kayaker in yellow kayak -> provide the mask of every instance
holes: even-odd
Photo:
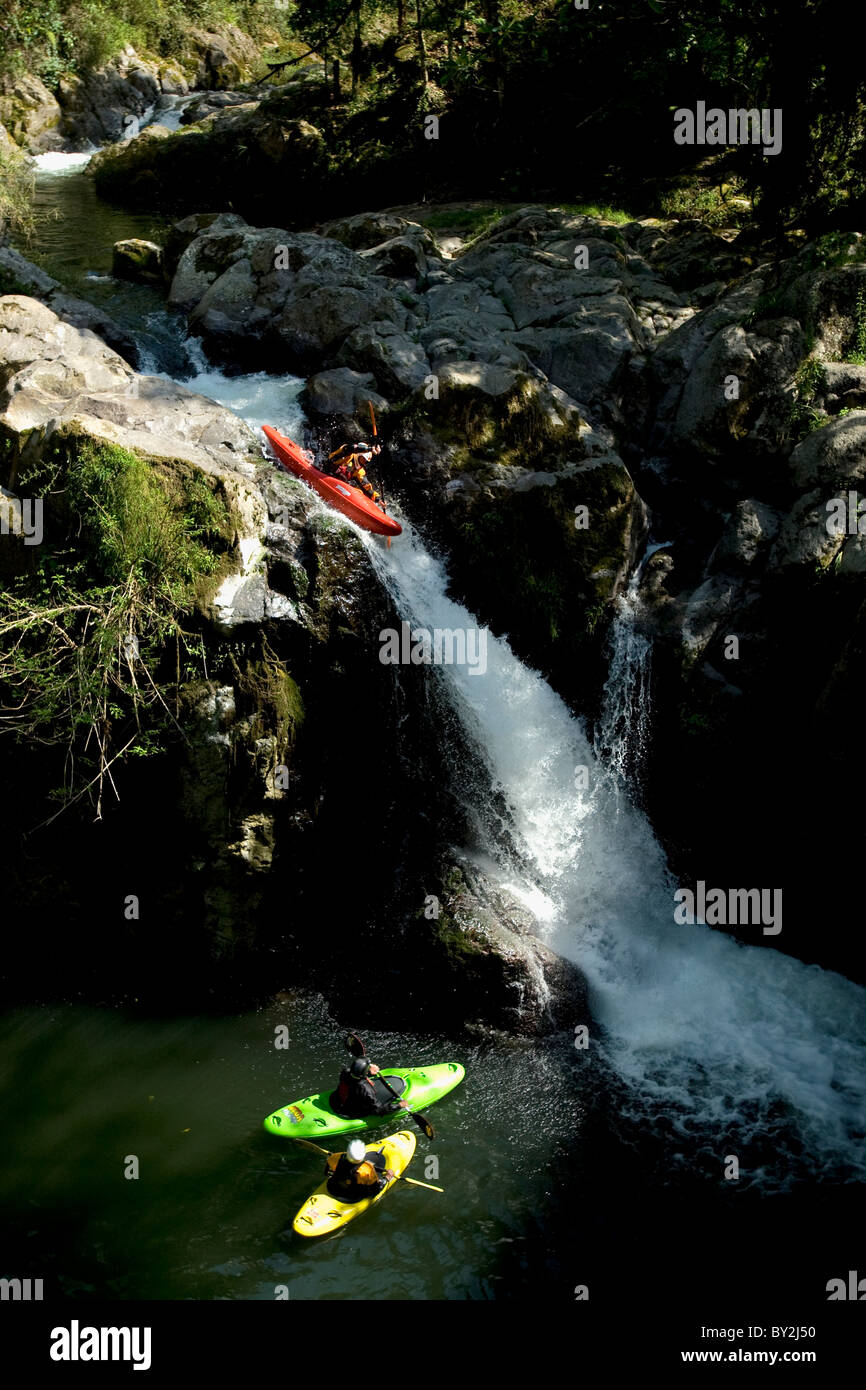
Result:
[[[365,1057],[355,1057],[349,1068],[341,1071],[337,1090],[332,1094],[330,1103],[335,1111],[350,1118],[365,1118],[370,1115],[385,1115],[399,1108],[408,1109],[408,1102],[397,1100],[382,1086],[377,1086],[375,1079],[381,1069]],[[401,1077],[389,1077],[390,1084],[398,1093],[405,1085]]]
[[[325,1166],[328,1193],[341,1201],[351,1203],[375,1196],[396,1174],[386,1166],[386,1161],[381,1151],[367,1149],[363,1139],[353,1139],[349,1143],[345,1154],[330,1153]]]
[[[341,478],[360,489],[372,501],[385,511],[385,506],[381,495],[372,485],[366,475],[366,468],[381,451],[381,445],[377,444],[371,445],[362,441],[354,444],[344,444],[330,454],[322,471]]]

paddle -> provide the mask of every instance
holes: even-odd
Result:
[[[420,1113],[406,1111],[418,1125],[427,1138],[432,1141],[435,1137],[435,1132],[427,1117]],[[366,1050],[362,1041],[358,1036],[350,1033],[345,1040],[346,1047],[355,1057],[362,1057],[366,1055]],[[387,1089],[396,1099],[400,1100],[400,1095],[390,1084],[387,1079],[380,1071],[377,1075]]]
[[[387,511],[387,503],[385,497],[384,488],[381,471],[381,464],[377,464],[377,477],[379,484],[380,492],[382,499],[382,509]],[[377,426],[372,401],[368,400],[368,404],[372,423],[374,442],[378,442],[378,437]]]
[[[422,1181],[409,1178],[397,1173],[396,1177],[409,1184],[436,1191],[444,1195],[444,1189]],[[294,1142],[319,1154],[330,1157],[333,1151],[328,1151],[309,1141],[297,1138]]]

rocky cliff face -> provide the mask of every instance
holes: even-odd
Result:
[[[43,544],[62,557],[78,524],[66,500],[84,446],[93,443],[133,453],[166,480],[201,476],[226,508],[218,569],[183,621],[199,634],[203,659],[194,670],[165,673],[170,710],[162,750],[138,765],[116,764],[111,785],[120,801],[93,824],[73,807],[46,825],[46,797],[63,755],[40,754],[37,771],[21,746],[10,760],[10,783],[21,791],[3,803],[7,844],[41,821],[40,852],[54,864],[50,882],[33,881],[12,862],[13,895],[27,912],[44,910],[60,891],[72,941],[87,933],[96,987],[117,990],[112,971],[129,947],[141,948],[136,994],[172,991],[159,962],[170,959],[178,995],[211,991],[220,1000],[299,982],[319,987],[351,1009],[412,1019],[425,992],[441,991],[436,1016],[455,1027],[471,1021],[531,1033],[549,1030],[580,996],[579,975],[534,943],[517,908],[497,899],[478,872],[454,908],[454,846],[471,845],[471,828],[449,789],[435,706],[421,670],[385,667],[378,659],[380,630],[399,623],[354,533],[317,504],[305,487],[266,464],[251,431],[229,411],[170,382],[139,375],[90,330],[78,328],[35,299],[11,294],[0,300],[0,451],[3,487],[10,504],[47,473]],[[4,535],[0,556],[7,584],[29,580],[33,555],[19,534]],[[441,916],[424,917],[423,906],[445,872],[450,876]],[[407,822],[406,805],[426,808]],[[394,1003],[395,976],[402,980],[399,1004]],[[133,894],[133,916],[122,917]],[[142,864],[154,867],[142,883]]]
[[[0,87],[0,121],[15,142],[31,154],[49,151],[79,151],[121,142],[138,133],[140,123],[172,105],[172,99],[192,91],[219,93],[248,81],[262,65],[257,44],[235,26],[227,25],[221,34],[191,28],[181,37],[176,57],[164,58],[139,53],[129,44],[100,68],[61,75],[53,92],[33,74],[7,79]]]
[[[655,533],[671,543],[649,562],[641,587],[637,619],[655,640],[653,722],[646,802],[684,875],[714,883],[723,875],[746,886],[786,882],[790,913],[781,944],[806,958],[852,970],[847,918],[856,909],[853,893],[844,884],[830,912],[816,865],[858,854],[862,831],[845,798],[824,798],[820,815],[804,789],[813,775],[825,788],[846,782],[845,733],[862,676],[864,539],[848,499],[862,495],[866,425],[861,384],[866,268],[858,259],[860,238],[851,238],[831,253],[813,246],[787,258],[764,258],[646,356],[642,383],[648,409],[633,439],[647,451],[635,479],[653,508]]]
[[[836,536],[827,529],[828,505],[862,485],[862,358],[866,344],[866,292],[859,240],[789,254],[691,223],[613,225],[533,207],[509,215],[457,256],[447,256],[423,227],[390,214],[365,214],[327,225],[322,237],[246,227],[237,217],[184,222],[170,295],[223,360],[264,356],[307,374],[306,409],[324,439],[363,430],[368,397],[385,417],[391,442],[388,481],[415,518],[449,555],[454,591],[591,718],[599,712],[607,670],[603,647],[608,621],[650,534],[669,543],[651,559],[643,578],[637,620],[657,646],[649,692],[654,711],[640,796],[660,828],[678,870],[693,878],[735,874],[744,886],[775,876],[793,884],[787,948],[833,963],[848,962],[843,932],[815,937],[811,924],[821,905],[804,892],[807,872],[791,874],[790,845],[856,848],[857,836],[840,807],[815,824],[802,813],[792,749],[806,741],[830,749],[828,766],[845,766],[833,719],[855,707],[861,648],[863,541],[857,525]],[[783,793],[772,800],[772,837],[765,832],[766,806],[743,791],[768,761]]]
[[[815,941],[814,856],[856,852],[859,831],[832,797],[818,824],[803,813],[797,748],[805,742],[842,778],[863,663],[863,543],[857,520],[831,535],[826,505],[863,485],[866,319],[859,242],[788,255],[689,223],[612,223],[542,208],[523,208],[453,255],[424,226],[392,213],[357,214],[311,233],[251,226],[237,214],[196,213],[174,226],[157,261],[170,299],[215,360],[247,371],[269,367],[305,375],[304,405],[318,447],[367,432],[371,399],[390,444],[383,464],[388,491],[449,560],[453,590],[592,721],[604,705],[612,618],[650,535],[667,544],[648,561],[628,613],[654,646],[647,718],[638,795],[659,829],[682,879],[788,887],[794,902],[780,946],[850,969],[843,931]],[[222,953],[270,942],[286,969],[316,974],[347,1006],[393,999],[393,968],[369,970],[371,943],[399,941],[460,1012],[489,996],[486,1021],[526,1030],[554,1026],[581,995],[579,982],[528,939],[524,917],[472,869],[473,826],[450,792],[430,688],[411,667],[386,676],[375,658],[378,631],[398,621],[352,535],[312,506],[303,488],[257,461],[251,436],[226,412],[143,377],[105,348],[43,287],[53,311],[6,300],[17,375],[6,406],[11,458],[33,454],[52,433],[80,429],[169,466],[193,465],[216,480],[238,517],[232,562],[197,617],[208,634],[209,676],[183,690],[185,753],[160,794],[175,816],[173,843],[197,845],[192,878],[178,862],[171,871],[171,920],[192,917]],[[405,743],[385,775],[362,783],[329,737],[363,710],[365,749],[391,748],[398,723]],[[387,868],[375,875],[352,873],[355,828],[371,826]],[[335,952],[323,968],[313,926],[328,909]],[[405,826],[400,807],[430,804],[417,826]],[[347,874],[334,882],[333,846],[346,847]],[[802,849],[802,883],[791,870],[791,844]],[[422,913],[430,893],[441,903],[439,917]]]

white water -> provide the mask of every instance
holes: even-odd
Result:
[[[599,763],[580,723],[542,678],[522,664],[504,641],[487,634],[487,673],[471,674],[468,666],[441,666],[454,705],[496,790],[501,791],[513,814],[515,839],[532,867],[519,873],[491,845],[487,871],[498,861],[502,882],[534,910],[548,944],[580,967],[590,984],[591,1018],[592,1048],[626,1083],[619,1104],[642,1124],[664,1114],[686,1153],[709,1149],[713,1163],[755,1141],[776,1154],[764,1173],[743,1172],[743,1185],[784,1186],[789,1175],[787,1144],[803,1145],[806,1170],[866,1175],[863,1134],[866,1111],[866,991],[837,975],[768,949],[743,945],[715,929],[674,924],[673,884],[649,823],[624,798],[619,777]],[[378,574],[391,594],[401,618],[430,629],[475,629],[473,615],[447,597],[447,573],[407,525],[388,551],[378,539],[359,531]],[[232,408],[255,426],[268,422],[299,438],[302,432],[298,378],[230,377],[203,365],[199,375],[184,384]],[[612,712],[634,703],[626,684],[644,667],[646,653],[634,647],[631,656],[616,649],[607,694]],[[581,766],[589,768],[589,786],[579,790],[574,773]],[[629,648],[628,613],[617,641]]]
[[[75,172],[84,167],[90,161],[95,149],[88,152],[62,153],[58,152],[50,152],[41,154],[34,157],[34,165],[38,172],[44,174],[62,174]]]
[[[684,1138],[698,1130],[727,1153],[734,1138],[769,1138],[780,1123],[793,1121],[815,1167],[842,1162],[866,1175],[862,1139],[866,1106],[866,992],[838,975],[770,950],[748,946],[706,926],[676,926],[672,882],[647,820],[622,801],[614,778],[597,762],[580,723],[541,677],[519,662],[506,643],[488,635],[486,675],[470,675],[468,667],[443,667],[458,710],[512,810],[518,838],[529,851],[535,872],[521,895],[535,904],[549,945],[580,966],[590,983],[592,1015],[605,1034],[593,1042],[632,1089],[628,1104],[635,1114],[664,1111]],[[473,628],[473,616],[446,597],[446,573],[408,528],[388,552],[367,536],[365,542],[381,577],[393,595],[402,618],[429,628]],[[785,1162],[763,1179],[767,1186],[785,1183]],[[575,787],[575,768],[589,767],[589,789]]]
[[[184,97],[178,96],[165,99],[171,103],[159,110],[154,106],[149,107],[141,117],[128,116],[119,143],[127,143],[149,125],[159,124],[174,132],[179,129],[184,108],[200,93],[191,93]],[[59,152],[46,152],[33,157],[33,164],[38,173],[55,175],[75,172],[83,168],[98,151],[98,147],[92,147],[87,151],[67,153]]]

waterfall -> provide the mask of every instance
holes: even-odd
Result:
[[[641,804],[644,766],[649,744],[652,718],[652,645],[650,637],[640,629],[640,582],[649,558],[669,543],[650,542],[625,592],[617,598],[608,641],[609,665],[594,741],[595,754],[610,770],[619,788],[636,804]]]
[[[588,983],[591,1017],[573,1020],[591,1026],[589,1061],[604,1088],[616,1081],[615,1106],[629,1123],[668,1135],[665,1164],[694,1167],[698,1154],[710,1157],[719,1176],[724,1155],[739,1154],[744,1180],[770,1192],[797,1178],[836,1180],[866,1176],[862,1139],[866,1097],[866,991],[839,975],[762,947],[746,945],[701,924],[683,927],[674,923],[674,885],[650,824],[625,793],[623,779],[633,776],[649,714],[646,702],[650,653],[634,626],[636,584],[617,615],[598,757],[583,726],[541,676],[516,659],[507,642],[486,632],[486,669],[444,663],[435,673],[476,754],[471,766],[454,766],[453,777],[469,803],[477,799],[480,780],[491,802],[508,805],[516,850],[511,856],[491,834],[482,868],[532,910],[545,943],[580,967]],[[357,531],[401,618],[418,627],[479,633],[474,615],[448,597],[448,572],[407,523],[390,550],[366,532]],[[301,438],[300,379],[253,375],[229,378],[201,361],[199,374],[184,384],[232,408],[254,426],[267,422]]]
[[[674,887],[661,850],[645,817],[628,803],[616,778],[597,757],[582,725],[543,679],[516,659],[506,641],[487,635],[486,673],[455,665],[440,667],[456,710],[496,793],[509,805],[525,861],[515,882],[515,864],[492,845],[489,857],[500,866],[501,882],[533,908],[546,943],[579,966],[590,984],[591,1022],[592,1044],[597,1056],[623,1083],[618,1105],[640,1126],[663,1124],[672,1134],[676,1161],[687,1162],[689,1149],[738,1154],[745,1168],[752,1155],[751,1180],[767,1189],[784,1186],[795,1174],[866,1175],[862,1138],[866,1098],[866,991],[840,976],[763,947],[746,945],[701,924],[685,927],[674,923]],[[365,533],[361,537],[402,618],[429,629],[472,629],[473,615],[449,598],[447,572],[408,525],[389,551]],[[609,685],[607,729],[613,729],[645,689],[649,652],[629,633],[627,595]],[[607,738],[614,752],[635,735]]]

